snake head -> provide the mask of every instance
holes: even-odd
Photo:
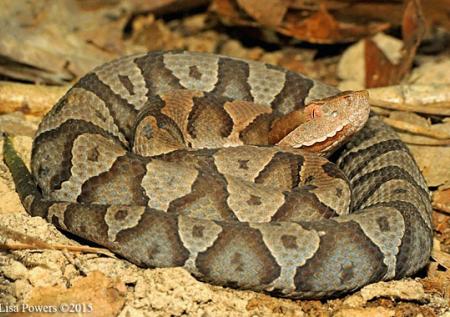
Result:
[[[307,105],[304,109],[295,111],[282,118],[273,126],[272,131],[278,131],[278,133],[272,133],[280,135],[280,125],[290,125],[290,132],[278,140],[272,138],[273,143],[279,146],[286,146],[304,149],[308,151],[327,154],[332,152],[338,147],[342,145],[346,140],[363,127],[369,116],[370,108],[367,91],[346,91],[334,96],[314,101]]]

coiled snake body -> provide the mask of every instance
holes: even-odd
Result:
[[[363,125],[368,113],[367,101],[361,93],[339,95],[337,90],[298,74],[265,64],[209,54],[193,53],[157,52],[123,58],[99,67],[81,79],[53,108],[42,121],[33,143],[31,176],[14,152],[9,141],[5,141],[5,160],[13,175],[22,202],[31,215],[42,216],[62,229],[106,247],[141,266],[150,267],[182,266],[202,280],[217,284],[272,293],[295,298],[318,298],[345,293],[372,282],[410,276],[428,263],[432,243],[431,207],[427,187],[410,153],[394,132],[373,115],[362,128],[337,154],[337,167],[320,156],[302,151],[298,147],[330,153],[335,150],[334,138],[353,131],[353,124]],[[326,117],[340,121],[324,124],[319,121]],[[310,134],[313,127],[323,134],[319,138]],[[344,110],[333,110],[336,99]],[[306,124],[297,128],[298,121]]]

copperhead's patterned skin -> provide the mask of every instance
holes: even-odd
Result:
[[[32,154],[32,173],[39,190],[32,189],[30,183],[15,181],[28,213],[44,217],[60,228],[106,247],[138,265],[146,267],[183,267],[202,280],[221,285],[267,292],[294,298],[319,298],[339,295],[375,281],[394,279],[412,275],[427,264],[432,246],[431,206],[427,186],[408,150],[391,129],[372,115],[365,126],[345,147],[335,154],[338,168],[324,158],[300,150],[267,146],[267,139],[262,138],[273,120],[314,100],[336,95],[338,90],[298,74],[265,64],[208,54],[194,53],[158,52],[123,58],[102,66],[83,77],[55,106],[43,120],[34,140]]]

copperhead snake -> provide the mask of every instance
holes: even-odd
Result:
[[[4,145],[4,158],[11,171],[21,200],[29,214],[43,217],[61,229],[104,246],[139,266],[150,267],[183,267],[201,280],[220,285],[266,292],[292,298],[320,298],[340,295],[376,281],[394,279],[412,275],[427,264],[432,246],[431,203],[425,181],[408,150],[392,130],[375,115],[370,115],[365,92],[345,93],[299,74],[271,65],[211,54],[182,52],[153,52],[119,59],[99,67],[81,78],[43,119],[36,134],[32,149],[31,175],[6,138]],[[345,145],[335,144],[335,137],[345,138],[352,135]],[[322,156],[334,153],[335,165]]]

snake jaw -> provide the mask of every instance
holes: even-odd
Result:
[[[307,141],[302,144],[302,147],[308,147],[313,145],[317,143],[321,143],[326,141],[327,140],[331,139],[335,140],[338,135],[343,129],[347,127],[348,129],[348,125],[345,125],[343,124],[332,130],[327,134],[313,140]]]
[[[368,118],[370,110],[367,91],[357,91],[353,92],[344,92],[338,95],[331,97],[311,102],[303,111],[303,122],[275,144],[281,146],[288,146],[326,154],[333,151],[355,133],[363,127]]]
[[[338,131],[333,131],[329,136],[319,140],[315,140],[315,142],[311,142],[311,144],[302,145],[302,149],[310,152],[314,152],[321,153],[326,156],[331,153],[354,133],[348,132],[352,130],[350,125],[345,125]]]

